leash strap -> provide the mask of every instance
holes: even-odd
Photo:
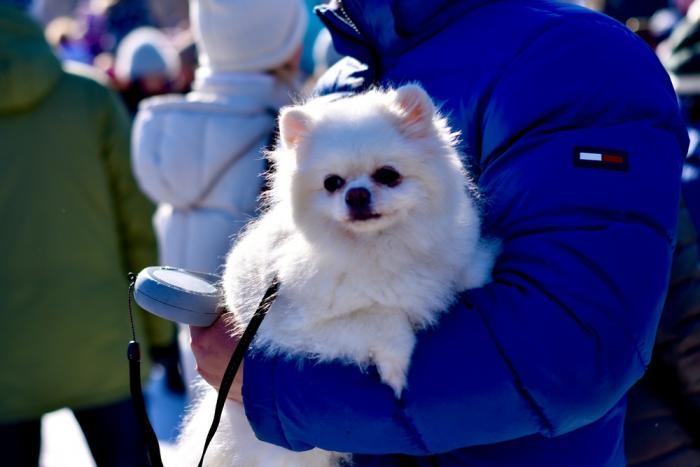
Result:
[[[206,452],[217,430],[227,396],[236,374],[253,339],[262,321],[275,299],[279,288],[279,282],[276,276],[274,277],[271,284],[265,293],[263,298],[240,339],[238,344],[231,357],[223,376],[217,398],[214,417],[209,431],[205,443],[198,467],[202,467]]]
[[[130,341],[128,347],[130,390],[135,411],[145,437],[149,462],[152,467],[163,467],[158,440],[151,424],[148,418],[143,394],[141,385],[140,372],[140,350],[138,342],[134,341]]]
[[[129,312],[133,339],[128,343],[127,355],[129,362],[129,372],[130,392],[136,415],[141,426],[146,443],[148,459],[151,467],[163,467],[158,440],[147,414],[141,383],[140,364],[141,356],[139,343],[136,341],[131,302],[131,298],[136,277],[133,273],[129,273]]]

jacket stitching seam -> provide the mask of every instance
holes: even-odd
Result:
[[[484,316],[480,310],[476,310],[483,324],[499,354],[508,368],[513,378],[513,384],[516,390],[525,401],[530,410],[540,422],[541,426],[547,435],[553,436],[555,432],[554,425],[547,417],[543,409],[525,387],[525,386],[513,363],[503,348],[500,344]],[[461,300],[466,307],[474,309],[468,303],[464,303],[462,298]]]
[[[412,417],[407,413],[405,404],[403,399],[397,401],[397,405],[399,409],[400,419],[402,423],[409,432],[417,441],[419,445],[421,450],[427,453],[431,453],[431,451],[428,447],[426,442],[420,431],[418,429]]]
[[[285,444],[288,449],[292,450],[292,446],[288,438],[283,425],[280,415],[280,407],[277,388],[279,383],[277,363],[275,361],[275,368],[273,369],[274,379],[274,384],[270,386],[272,386],[273,398],[275,406],[275,419],[277,422],[279,432]]]

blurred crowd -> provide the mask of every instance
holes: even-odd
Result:
[[[217,185],[227,177],[247,177],[226,186],[236,186],[265,170],[256,154],[270,142],[277,109],[312,89],[315,81],[326,69],[342,57],[334,50],[329,35],[311,11],[318,1],[306,0],[303,16],[299,48],[287,49],[278,60],[262,65],[251,60],[249,70],[227,65],[227,58],[218,54],[217,38],[193,30],[192,19],[214,23],[218,13],[204,11],[192,16],[186,0],[42,0],[33,2],[30,15],[42,25],[46,40],[67,69],[90,69],[92,73],[119,93],[135,125],[132,140],[135,176],[141,190],[159,207],[154,219],[162,264],[216,272],[220,263],[193,263],[187,255],[170,254],[183,239],[184,223],[196,221],[210,237],[219,225],[243,225],[255,212],[261,181],[252,184],[247,193],[218,191]],[[698,287],[688,286],[696,280],[697,244],[691,218],[700,219],[700,196],[694,183],[685,184],[686,210],[699,215],[681,217],[678,248],[667,308],[659,333],[659,342],[649,374],[631,394],[628,453],[631,464],[645,465],[658,457],[679,462],[653,465],[700,465],[700,352],[700,331]],[[685,176],[692,180],[700,175],[700,148],[700,44],[700,0],[567,0],[615,17],[654,48],[673,81],[692,138]],[[152,357],[166,367],[170,389],[182,393],[194,377],[194,365],[186,350],[186,330],[181,328],[180,357],[175,340],[164,341],[152,351]],[[191,173],[184,163],[175,167],[179,172],[169,175],[157,149],[165,147],[188,158],[192,153],[206,154],[212,175],[198,185],[180,178]],[[197,258],[220,260],[234,231],[230,228],[221,232],[222,245],[217,251],[197,252]],[[278,89],[268,92],[269,83],[263,78],[242,78],[241,72],[274,74],[276,84],[286,83],[281,96]],[[240,155],[230,160],[227,154],[212,154],[211,147],[235,149]],[[250,142],[231,128],[241,128],[254,137]],[[181,199],[189,186],[194,186],[192,199]],[[208,141],[199,141],[194,133],[207,134]],[[234,206],[220,200],[244,200]],[[198,218],[192,210],[206,207]],[[673,435],[659,437],[664,428]],[[143,101],[163,94],[169,97]],[[169,187],[177,187],[178,193],[169,193]],[[246,61],[237,55],[237,66]],[[255,120],[253,128],[244,126]]]
[[[640,0],[636,1],[624,0],[563,0],[567,3],[578,4],[604,13],[627,25],[629,29],[643,37],[654,49],[666,40],[679,23],[686,17],[693,0]]]
[[[169,93],[185,93],[191,90],[197,64],[197,49],[190,25],[187,0],[43,0],[33,3],[33,15],[44,24],[46,38],[62,61],[90,65],[104,72],[109,78],[113,87],[119,91],[131,113],[135,114],[139,101],[147,97]],[[308,78],[318,74],[339,58],[332,48],[329,35],[322,28],[320,21],[310,14],[310,21],[304,36],[301,63],[302,76]],[[322,1],[307,0],[308,12],[317,4]]]
[[[135,114],[139,101],[149,96],[171,93],[185,93],[191,90],[197,64],[197,49],[190,24],[187,0],[37,0],[32,7],[33,16],[43,24],[46,38],[62,61],[92,66],[108,75],[112,86],[120,92],[131,113]],[[624,23],[656,50],[683,94],[688,94],[686,83],[680,84],[677,80],[696,71],[693,67],[696,59],[692,53],[700,12],[700,4],[691,0],[562,0],[600,11]],[[310,13],[310,20],[304,37],[301,70],[304,79],[317,76],[341,57],[334,51],[328,34],[314,15]],[[306,0],[309,12],[322,1]],[[311,79],[306,90],[314,86]]]
[[[197,48],[191,27],[187,0],[36,0],[32,7],[33,16],[43,24],[46,38],[62,61],[93,66],[108,77],[112,86],[119,91],[132,114],[136,113],[138,103],[146,97],[170,93],[188,93],[191,89],[198,61]],[[689,119],[700,119],[686,97],[696,93],[692,80],[684,79],[700,71],[700,59],[694,53],[700,18],[700,4],[691,0],[561,0],[600,11],[622,22],[654,48],[674,80],[674,84],[680,93]],[[306,0],[310,20],[304,36],[301,63],[301,77],[308,81],[303,89],[309,91],[313,86],[313,79],[340,58],[334,50],[328,34],[319,21],[311,12],[315,5],[323,2],[319,0]]]

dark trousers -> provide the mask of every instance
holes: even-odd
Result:
[[[146,449],[130,398],[111,405],[87,409],[75,410],[73,412],[87,440],[91,452],[98,467],[148,467]],[[8,424],[0,424],[0,447],[1,465],[5,467],[38,467],[41,433],[41,419]]]

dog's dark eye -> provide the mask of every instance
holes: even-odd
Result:
[[[401,181],[401,175],[393,168],[389,166],[384,166],[375,171],[372,175],[372,179],[376,182],[380,184],[385,185],[389,187],[394,187],[398,185]]]
[[[344,179],[337,175],[330,175],[325,178],[324,183],[324,187],[330,194],[341,188],[345,183]]]

